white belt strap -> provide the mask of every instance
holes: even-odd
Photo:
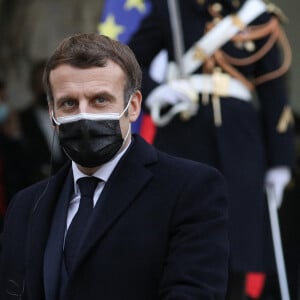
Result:
[[[247,0],[241,8],[236,15],[230,15],[221,20],[217,25],[208,32],[193,45],[184,55],[182,59],[182,63],[184,74],[189,74],[193,73],[196,69],[200,67],[205,59],[213,54],[217,50],[219,49],[228,41],[248,24],[256,18],[265,11],[267,10],[267,5],[261,0]]]
[[[152,91],[146,99],[146,106],[150,109],[152,118],[157,126],[164,126],[169,123],[174,116],[179,113],[182,113],[188,117],[190,117],[197,114],[198,108],[198,103],[196,94],[209,94],[224,98],[232,97],[242,101],[250,102],[252,98],[251,93],[247,87],[238,80],[227,74],[221,73],[211,75],[199,74],[192,75],[187,79],[179,79],[171,81],[169,84],[172,89],[173,90],[185,95],[185,97],[173,97],[167,98],[164,93],[160,94],[159,88]],[[162,109],[170,104],[171,107],[165,114],[161,115]]]
[[[223,73],[209,75],[201,74],[197,74],[193,75],[188,79],[191,83],[192,87],[199,93],[204,94],[211,94],[216,95],[220,97],[231,97],[236,98],[243,101],[250,101],[252,97],[251,93],[247,87],[240,81],[234,78],[227,74]],[[176,85],[176,79],[173,84]]]

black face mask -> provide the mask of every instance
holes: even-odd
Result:
[[[81,166],[90,168],[99,166],[108,161],[117,153],[123,144],[123,140],[119,120],[96,120],[82,119],[74,122],[59,124],[59,138],[60,144],[69,158]]]
[[[120,149],[130,132],[130,127],[129,127],[125,138],[123,138],[120,126],[120,120],[128,109],[131,100],[131,96],[126,107],[121,113],[97,113],[99,114],[81,113],[75,115],[59,117],[58,120],[54,117],[54,114],[52,110],[52,118],[54,125],[59,125],[59,142],[68,157],[73,161],[84,167],[91,168],[100,166],[114,157]]]

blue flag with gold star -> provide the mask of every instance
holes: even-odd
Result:
[[[151,10],[151,4],[150,0],[107,0],[104,4],[102,13],[98,27],[98,33],[108,36],[113,39],[120,41],[127,44],[130,38],[138,28],[140,23],[144,17],[148,15]],[[139,132],[142,115],[132,126],[132,132]]]
[[[151,2],[148,0],[107,0],[104,4],[102,14],[98,28],[98,33],[106,35],[116,40],[118,40],[124,43],[127,43],[132,35],[138,27],[142,19],[150,12],[151,8]]]

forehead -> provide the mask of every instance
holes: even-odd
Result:
[[[88,87],[96,86],[107,89],[113,90],[117,90],[121,89],[124,90],[126,79],[125,73],[119,65],[109,59],[107,63],[104,67],[99,67],[95,66],[86,68],[80,68],[72,66],[67,64],[63,64],[58,66],[51,71],[49,76],[50,82],[53,92],[62,88],[79,86]]]

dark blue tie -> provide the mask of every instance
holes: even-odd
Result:
[[[78,210],[71,223],[67,232],[65,243],[64,252],[65,262],[66,268],[68,272],[73,268],[74,263],[77,253],[81,238],[86,227],[86,224],[93,210],[93,198],[94,192],[100,179],[93,177],[84,177],[79,179],[78,179],[77,183],[79,187],[81,195],[80,202]]]

